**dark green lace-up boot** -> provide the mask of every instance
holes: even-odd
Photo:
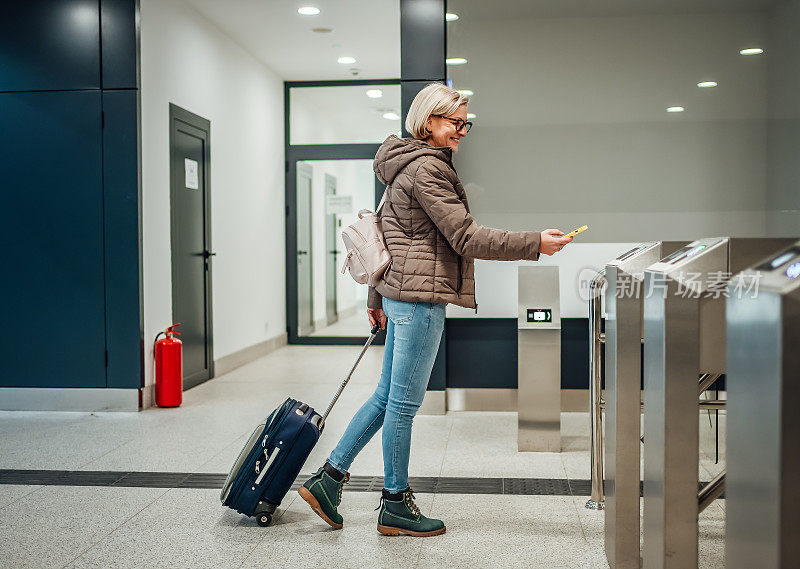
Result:
[[[394,496],[384,490],[381,500],[377,529],[381,534],[389,536],[407,535],[419,537],[425,537],[443,534],[446,530],[444,523],[441,520],[425,517],[413,501],[414,496],[412,490],[409,488],[404,492]]]
[[[341,502],[342,488],[349,480],[349,473],[345,474],[341,482],[338,482],[321,467],[317,472],[297,490],[300,495],[322,519],[335,529],[342,529],[344,520],[337,510]]]

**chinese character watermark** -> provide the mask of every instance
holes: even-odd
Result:
[[[609,292],[619,298],[647,298],[660,294],[662,298],[666,298],[671,288],[673,295],[690,299],[708,298],[713,299],[736,297],[740,299],[746,296],[757,298],[759,289],[759,282],[763,275],[760,271],[741,273],[734,275],[729,271],[687,272],[682,271],[669,276],[659,273],[653,273],[645,280],[643,272],[635,275],[617,270],[614,290]],[[587,301],[600,295],[607,286],[604,273],[587,266],[578,273],[578,294],[580,298]],[[677,285],[670,287],[669,281],[674,281]]]

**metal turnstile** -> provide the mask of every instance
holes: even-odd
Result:
[[[727,421],[726,566],[730,569],[786,569],[798,567],[800,561],[800,416],[800,240],[791,246],[735,277],[728,286],[727,311],[727,380],[728,410]]]
[[[724,474],[720,475],[698,494],[699,440],[698,394],[708,388],[719,375],[725,373],[725,289],[730,276],[792,241],[784,239],[700,238],[646,269],[644,283],[643,335],[644,339],[644,464],[643,569],[689,569],[698,567],[698,513],[724,490]]]
[[[559,283],[559,269],[555,266],[519,266],[518,274],[518,451],[540,451],[561,452],[561,348],[561,329]]]
[[[605,551],[611,569],[640,569],[640,502],[641,368],[643,298],[642,287],[645,269],[683,246],[686,242],[652,242],[640,245],[626,252],[607,264],[604,271],[607,284],[605,296],[606,319],[605,334],[605,435],[599,430],[605,449],[605,472],[601,473],[605,492]]]

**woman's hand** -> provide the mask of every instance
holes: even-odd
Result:
[[[539,252],[550,256],[561,250],[566,244],[570,243],[573,239],[572,237],[563,238],[563,232],[557,229],[547,229],[541,232],[541,238]]]
[[[378,308],[379,309],[367,309],[368,319],[369,317],[370,326],[374,326],[378,323],[380,323],[380,328],[385,330],[387,321],[387,317],[382,309]]]

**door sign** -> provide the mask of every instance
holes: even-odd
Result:
[[[199,189],[198,168],[198,162],[187,158],[184,160],[185,164],[185,187],[188,189]]]
[[[350,195],[342,195],[328,194],[326,197],[326,214],[347,214],[353,212],[353,197]]]

